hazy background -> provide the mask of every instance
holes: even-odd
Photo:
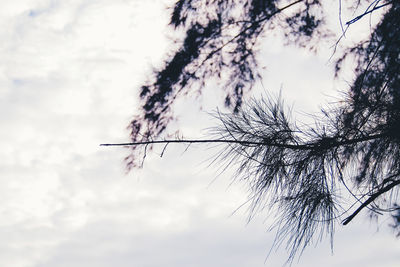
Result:
[[[269,219],[261,214],[248,224],[246,207],[233,212],[246,201],[247,189],[242,183],[231,183],[229,171],[215,179],[218,170],[214,167],[208,168],[207,161],[217,150],[194,145],[184,154],[185,146],[169,146],[163,158],[158,155],[162,148],[148,155],[143,169],[125,174],[123,159],[127,154],[126,149],[98,147],[100,143],[123,142],[128,140],[127,124],[137,108],[138,87],[145,80],[153,65],[159,65],[170,45],[166,37],[168,16],[165,7],[174,1],[104,0],[2,0],[0,8],[0,266],[25,267],[50,267],[215,266],[280,266],[287,258],[284,248],[272,254],[265,264],[264,262],[275,236],[267,231]],[[282,47],[278,40],[267,42],[263,51],[264,81],[256,86],[255,95],[265,90],[277,94],[281,88],[284,97],[293,109],[312,112],[335,95],[331,67],[328,62],[329,54],[314,55],[294,48]],[[326,241],[316,248],[308,248],[296,266],[400,266],[400,245],[387,228],[388,221],[370,223],[363,214],[346,227],[338,226],[333,256]],[[201,136],[200,130],[214,125],[208,113],[222,103],[222,97],[216,85],[210,84],[202,98],[179,101],[175,112],[180,119],[174,126],[179,127],[186,137]]]

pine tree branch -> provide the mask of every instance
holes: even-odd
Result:
[[[168,139],[164,140],[144,141],[138,142],[122,143],[100,144],[100,146],[134,146],[154,144],[159,144],[182,143],[217,143],[238,144],[247,146],[256,145],[265,145],[278,147],[290,149],[310,149],[309,145],[296,145],[286,144],[272,143],[264,142],[244,141],[240,140],[212,139]]]
[[[342,222],[343,225],[347,225],[360,211],[371,203],[377,198],[381,195],[385,193],[390,190],[396,186],[400,184],[400,180],[396,180],[394,181],[388,185],[380,189],[369,197],[366,201],[362,203],[362,205],[348,217]],[[396,176],[399,174],[395,175]]]
[[[356,22],[362,18],[366,15],[367,15],[375,11],[388,5],[392,4],[393,1],[390,1],[386,3],[379,6],[377,6],[370,10],[367,10],[362,14],[358,16],[347,22],[346,21],[346,25],[348,25],[352,24]]]
[[[254,26],[261,23],[262,22],[272,18],[274,16],[295,5],[299,3],[305,1],[303,0],[298,0],[296,1],[291,3],[281,8],[280,8],[271,14],[253,22],[251,22],[251,25],[245,28],[225,43],[223,44],[219,47],[210,52],[207,56],[199,65],[200,66],[201,66],[215,54],[222,50],[225,47],[244,34],[249,30],[253,28],[254,28]]]
[[[164,140],[153,140],[136,142],[118,143],[104,143],[99,146],[135,146],[155,144],[185,143],[218,143],[237,144],[247,146],[255,145],[266,146],[270,146],[283,148],[297,150],[310,150],[314,149],[321,148],[321,144],[319,140],[314,142],[303,144],[286,144],[263,141],[258,142],[256,141],[251,141],[228,139],[166,139]],[[328,145],[323,146],[324,149],[330,149],[338,147],[345,145],[349,145],[357,143],[362,142],[373,140],[384,137],[386,134],[377,134],[358,138],[350,139],[346,139],[342,141],[338,141],[334,140]]]

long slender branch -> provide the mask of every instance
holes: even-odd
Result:
[[[271,146],[289,149],[298,150],[310,150],[319,147],[319,143],[318,142],[302,144],[287,144],[277,143],[265,141],[250,141],[231,139],[166,139],[164,140],[155,140],[134,142],[120,143],[108,143],[100,144],[100,146],[134,146],[154,144],[159,144],[182,143],[218,143],[237,144],[245,146],[257,145],[260,146]],[[348,145],[356,143],[368,141],[384,137],[386,134],[377,134],[368,136],[340,141],[333,142],[329,145],[324,147],[325,149],[329,149],[337,147],[344,145]]]
[[[286,148],[291,149],[309,149],[309,145],[298,145],[284,144],[274,143],[260,142],[250,141],[219,139],[165,139],[167,140],[144,141],[139,142],[121,143],[104,144],[100,144],[100,146],[133,146],[153,144],[158,144],[181,143],[226,143],[230,144],[234,143],[242,145],[266,145]]]
[[[382,188],[370,196],[366,201],[362,203],[362,205],[348,217],[343,221],[343,225],[347,225],[360,211],[371,203],[377,198],[384,193],[390,190],[396,186],[400,184],[400,180],[396,180],[398,181],[394,181],[388,185]]]

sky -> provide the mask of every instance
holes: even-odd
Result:
[[[247,200],[248,192],[245,184],[231,181],[231,169],[217,177],[218,169],[207,162],[217,150],[196,145],[185,152],[185,146],[169,146],[164,156],[160,158],[158,149],[148,155],[142,170],[125,171],[123,159],[127,154],[126,149],[99,147],[101,143],[124,142],[128,140],[127,126],[138,106],[138,88],[154,66],[158,66],[171,45],[168,36],[168,12],[166,7],[174,1],[150,0],[2,0],[0,14],[0,196],[0,266],[27,267],[83,267],[228,266],[282,266],[288,255],[283,246],[267,256],[275,234],[268,231],[269,217],[261,213],[249,222],[247,207],[236,209]],[[283,96],[290,105],[305,112],[315,112],[324,101],[336,94],[328,54],[312,54],[290,47],[283,47],[278,39],[270,42],[262,52],[265,67],[263,83],[257,85],[261,92],[266,89],[277,95],[281,87]],[[310,246],[293,266],[368,266],[394,267],[400,264],[400,243],[388,229],[389,221],[370,222],[364,214],[345,227],[337,225],[333,253],[326,238],[316,247]],[[202,130],[214,124],[208,113],[220,105],[221,94],[213,86],[208,87],[202,99],[182,99],[175,108],[179,120],[176,124],[187,137],[203,135]],[[294,115],[301,117],[301,112]]]

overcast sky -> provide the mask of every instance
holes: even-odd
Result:
[[[0,266],[26,267],[107,267],[206,266],[210,267],[279,266],[285,262],[287,255],[284,248],[275,252],[265,261],[275,235],[267,231],[269,218],[261,214],[248,224],[246,207],[232,214],[247,199],[246,185],[231,182],[229,171],[215,179],[217,171],[205,162],[215,150],[194,146],[184,153],[185,146],[170,146],[162,159],[155,152],[149,155],[143,169],[125,174],[122,158],[128,154],[123,148],[99,148],[100,143],[123,142],[128,140],[127,125],[137,106],[138,87],[144,80],[152,65],[158,65],[169,46],[166,36],[167,13],[165,6],[173,1],[107,0],[1,0],[0,12]],[[281,87],[283,94],[294,108],[308,112],[317,110],[324,98],[333,94],[331,66],[327,63],[329,56],[306,53],[271,42],[263,54],[265,58],[264,89],[277,93]],[[363,214],[346,227],[337,226],[334,254],[325,240],[317,248],[309,247],[299,261],[292,266],[366,266],[394,267],[400,264],[400,245],[387,228],[388,221],[370,223]],[[212,125],[208,113],[217,107],[219,91],[212,87],[203,98],[203,110],[199,109],[199,100],[184,100],[177,109],[180,120],[176,125],[182,129],[186,137],[199,136],[199,130]]]

